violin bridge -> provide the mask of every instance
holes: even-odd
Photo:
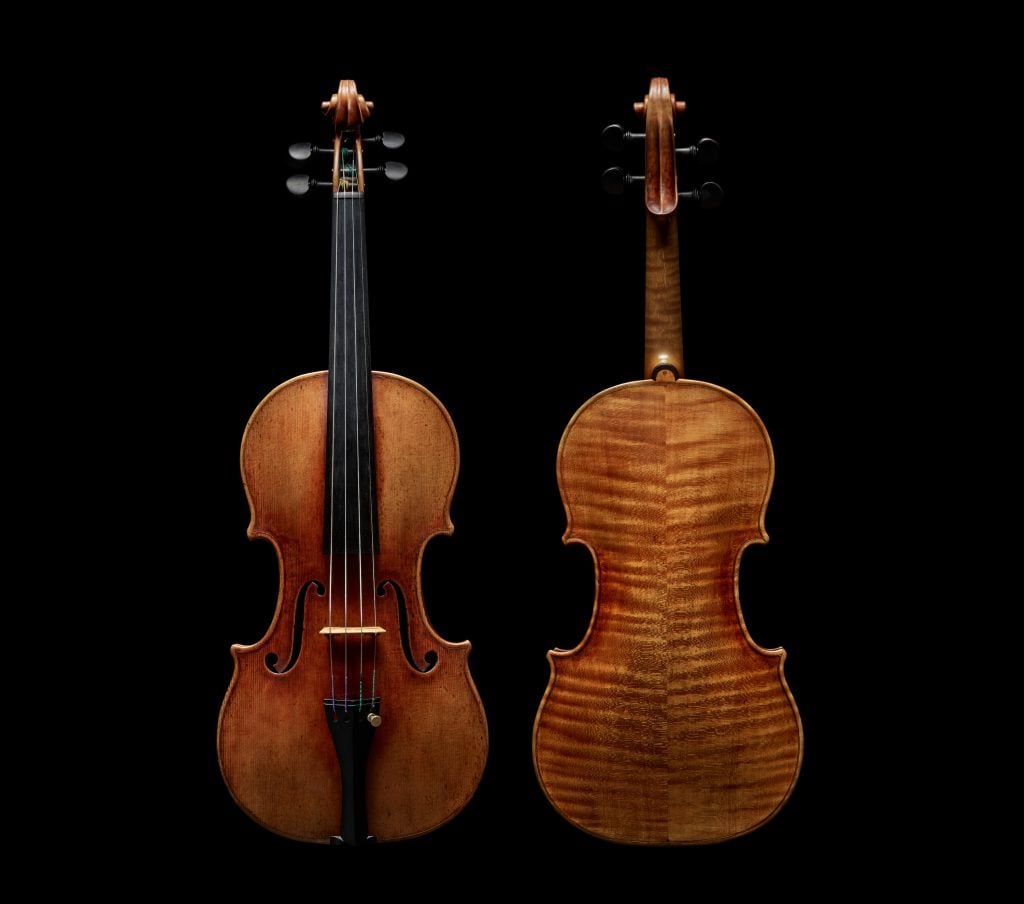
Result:
[[[377,626],[344,627],[336,626],[327,626],[320,629],[319,633],[322,635],[374,635],[386,633],[384,628]]]

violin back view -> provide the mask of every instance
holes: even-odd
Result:
[[[763,520],[775,469],[769,436],[754,410],[732,392],[707,383],[682,379],[673,115],[678,109],[664,79],[655,79],[643,106],[647,121],[648,167],[646,177],[648,218],[647,379],[608,389],[586,403],[567,426],[559,448],[557,474],[568,521],[565,541],[584,543],[594,555],[597,599],[589,632],[573,651],[550,651],[551,678],[534,725],[534,761],[540,783],[553,806],[579,828],[606,839],[631,844],[697,844],[724,840],[756,829],[776,813],[794,788],[802,757],[802,730],[796,706],[783,675],[784,650],[762,650],[747,633],[738,601],[738,567],[745,546],[767,540]],[[716,196],[717,185],[699,191]]]

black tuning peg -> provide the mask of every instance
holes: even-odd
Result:
[[[694,158],[699,164],[714,164],[719,160],[720,150],[718,143],[714,140],[709,138],[701,138],[696,145],[685,148],[680,148],[676,150],[677,155]]]
[[[405,136],[397,132],[383,131],[380,134],[363,138],[364,145],[371,144],[380,144],[385,148],[393,150],[402,147],[405,142]]]
[[[308,142],[292,144],[288,150],[289,156],[296,162],[305,162],[315,154],[333,154],[333,147],[320,147]],[[405,142],[405,136],[396,132],[384,131],[377,135],[365,137],[363,141],[364,145],[379,144],[388,149],[396,149],[402,147]]]
[[[620,166],[606,169],[602,175],[602,186],[605,192],[615,195],[618,195],[623,193],[627,185],[637,182],[643,182],[646,177],[627,174]]]
[[[405,178],[408,173],[408,167],[401,162],[389,161],[380,166],[371,168],[364,168],[363,172],[367,174],[373,174],[382,173],[389,181],[399,181]]]
[[[717,207],[721,204],[724,197],[724,192],[718,184],[713,182],[705,182],[699,188],[692,191],[678,193],[680,200],[693,201],[698,201],[702,208],[708,209]],[[645,181],[645,177],[626,173],[622,168],[614,167],[605,170],[602,176],[602,186],[607,193],[615,195],[621,195],[627,186],[634,183],[641,183]]]
[[[300,196],[305,195],[315,188],[331,188],[333,182],[327,181],[320,181],[311,176],[303,174],[296,174],[286,179],[286,188],[294,195]],[[405,164],[398,162],[386,162],[382,166],[371,168],[364,168],[363,173],[368,174],[383,173],[385,177],[391,181],[399,181],[405,178],[408,172],[408,168]]]
[[[287,189],[294,195],[300,196],[305,195],[313,188],[331,188],[332,182],[317,181],[314,177],[302,174],[298,174],[289,177],[286,182]]]
[[[333,155],[333,147],[320,147],[308,142],[294,143],[289,147],[288,152],[291,159],[295,164],[301,164],[306,162],[315,155],[320,154]],[[402,147],[405,142],[405,136],[396,132],[384,131],[377,135],[366,137],[363,140],[364,145],[379,144],[388,149],[396,149]]]
[[[708,138],[702,138],[696,145],[684,148],[677,148],[676,153],[681,156],[694,158],[699,164],[712,164],[718,161],[720,153],[719,145],[715,140]],[[626,131],[621,125],[611,124],[602,131],[602,141],[607,150],[618,152],[623,150],[626,142],[645,139],[646,134]]]
[[[645,138],[645,133],[632,133],[624,130],[622,126],[617,124],[611,124],[604,128],[602,132],[602,140],[606,149],[616,152],[622,151],[626,142]]]
[[[315,154],[333,154],[333,148],[322,148],[307,142],[292,144],[288,150],[289,156],[294,163],[299,164],[306,162]]]
[[[711,182],[705,182],[699,188],[692,191],[684,192],[679,193],[679,199],[689,201],[698,201],[701,207],[706,209],[716,208],[721,204],[724,197],[724,193],[721,187],[717,183]]]

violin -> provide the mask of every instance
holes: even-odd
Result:
[[[330,359],[327,371],[297,376],[272,390],[254,411],[244,431],[240,458],[242,478],[251,513],[248,537],[272,543],[279,565],[279,590],[274,617],[264,637],[252,645],[233,644],[234,672],[219,715],[217,746],[222,777],[238,806],[260,825],[280,835],[309,842],[356,845],[411,838],[439,828],[463,809],[479,785],[488,752],[488,725],[469,667],[470,642],[446,642],[430,626],[421,596],[420,561],[430,538],[453,532],[449,511],[459,466],[458,438],[449,414],[433,393],[404,376],[371,371],[367,286],[365,179],[373,171],[398,180],[406,171],[399,162],[364,169],[363,147],[373,142],[396,148],[404,139],[395,132],[364,138],[361,130],[374,108],[349,80],[341,80],[337,93],[321,105],[333,123],[332,178],[328,184],[301,174],[288,179],[288,188],[299,195],[321,186],[332,190],[332,258]],[[318,159],[319,148],[293,144],[292,157]]]
[[[557,478],[568,521],[563,542],[584,544],[594,557],[596,595],[590,627],[575,649],[549,651],[550,679],[534,722],[533,757],[537,777],[550,803],[567,821],[600,838],[628,844],[679,845],[719,842],[757,829],[777,814],[793,791],[802,763],[803,737],[800,715],[783,673],[785,650],[760,648],[747,632],[737,595],[740,558],[747,545],[768,541],[763,520],[775,471],[770,435],[753,409],[728,389],[683,377],[678,224],[680,199],[714,206],[723,196],[716,183],[679,194],[676,159],[712,155],[718,146],[708,138],[691,148],[677,149],[674,119],[686,109],[663,78],[654,78],[643,101],[633,106],[646,124],[640,135],[610,125],[604,135],[611,146],[643,138],[645,150],[646,264],[644,379],[609,388],[585,402],[566,427],[557,454]],[[636,178],[615,167],[604,173],[605,188],[617,193]]]

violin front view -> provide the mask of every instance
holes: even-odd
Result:
[[[373,109],[350,81],[341,81],[337,93],[321,105],[334,127],[332,180],[325,184],[306,176],[292,176],[288,187],[298,195],[322,186],[331,190],[333,226],[330,357],[328,371],[297,376],[273,390],[250,417],[241,445],[241,472],[252,516],[247,535],[273,543],[281,572],[276,612],[264,638],[251,645],[233,645],[234,673],[219,715],[217,746],[222,775],[234,800],[255,822],[285,837],[312,842],[356,845],[415,837],[445,824],[467,804],[480,782],[488,752],[488,724],[468,666],[469,642],[449,643],[431,629],[420,595],[420,559],[429,538],[453,530],[448,514],[459,467],[458,441],[451,419],[436,397],[410,379],[370,370],[364,181],[371,171],[396,181],[406,173],[401,163],[363,169],[364,144],[398,147],[404,139],[389,131],[364,139],[361,128]],[[292,157],[317,159],[321,151],[310,145],[292,145]]]
[[[803,733],[796,706],[783,675],[784,650],[764,650],[750,639],[740,609],[737,590],[740,557],[746,545],[767,540],[763,520],[774,473],[773,451],[765,427],[750,406],[725,388],[683,377],[677,209],[681,198],[713,207],[722,196],[715,182],[679,194],[675,160],[714,156],[718,146],[707,138],[690,148],[677,148],[674,121],[686,106],[671,93],[667,79],[654,78],[647,96],[634,107],[646,125],[640,134],[611,125],[604,133],[610,146],[644,140],[646,166],[642,178],[614,168],[605,172],[605,188],[618,194],[631,182],[642,182],[646,220],[645,379],[604,390],[581,407],[566,428],[558,451],[557,476],[568,519],[564,540],[586,544],[594,557],[597,598],[589,630],[576,649],[550,651],[551,677],[534,724],[534,763],[542,788],[557,811],[583,831],[621,843],[662,845],[718,842],[750,831],[774,816],[792,792],[802,761]]]

